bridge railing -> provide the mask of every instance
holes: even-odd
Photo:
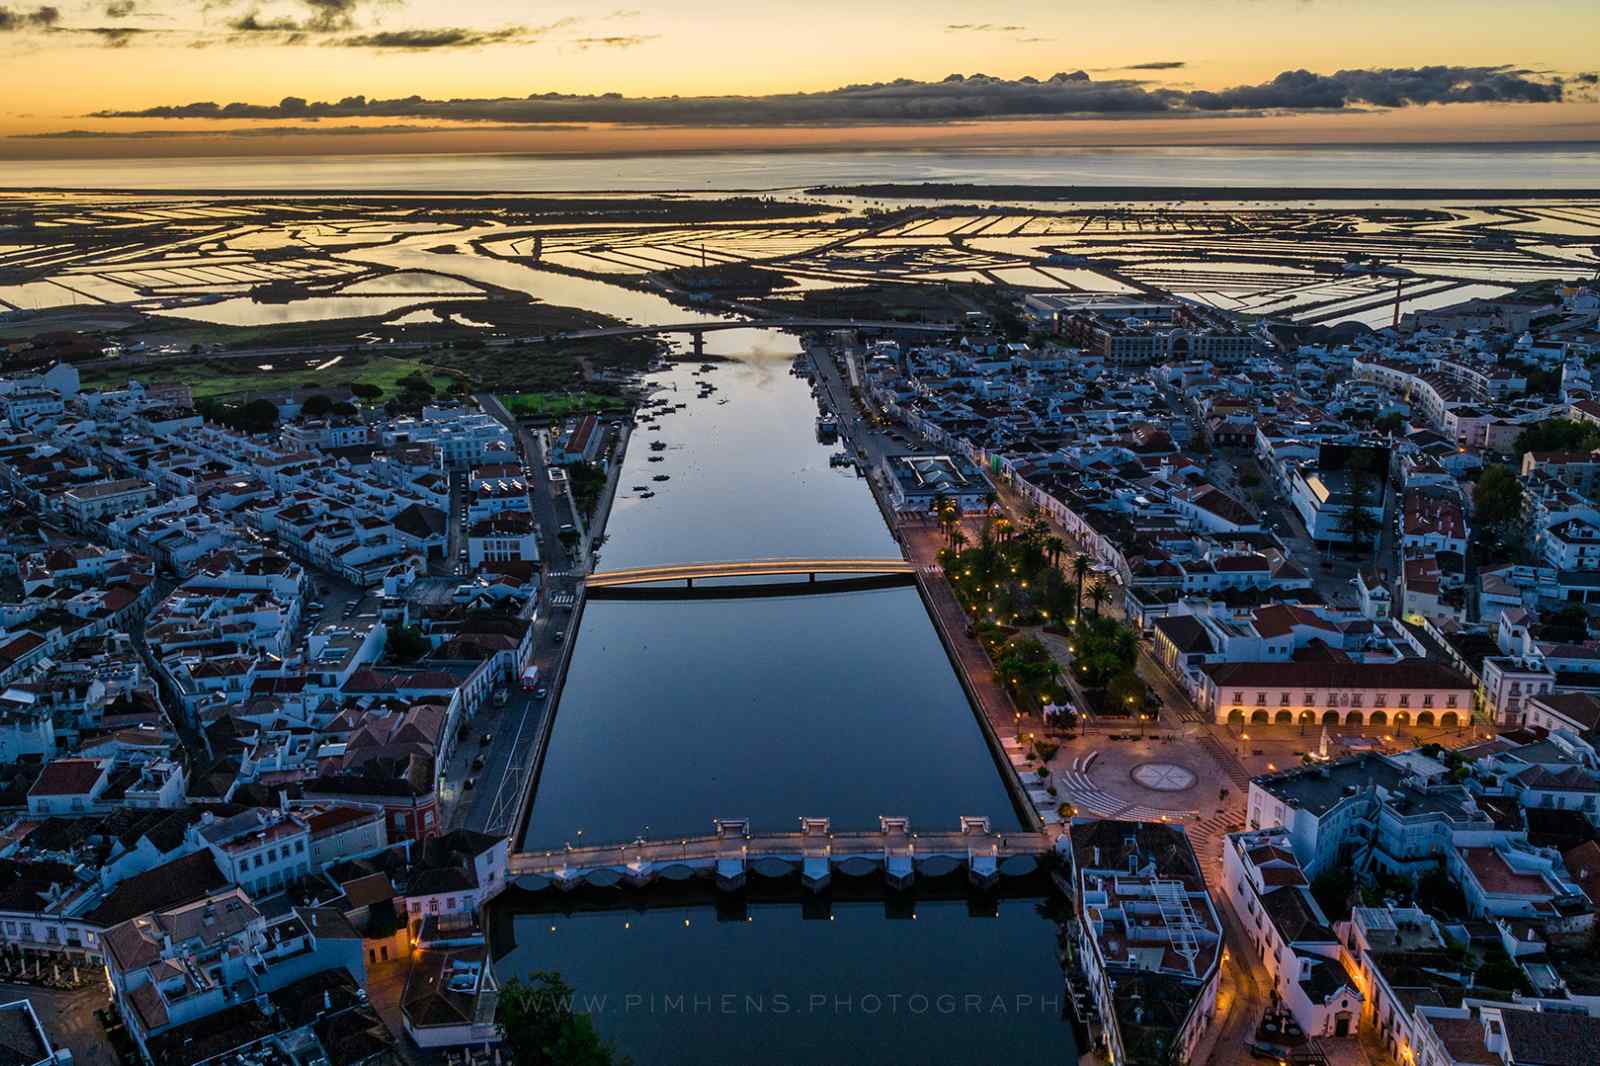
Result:
[[[553,873],[565,869],[619,868],[636,863],[713,862],[736,847],[748,860],[777,856],[800,856],[823,843],[831,856],[880,855],[885,848],[908,849],[915,854],[965,855],[969,850],[1003,859],[1015,855],[1037,855],[1052,849],[1050,838],[1042,833],[1028,832],[979,834],[954,832],[891,834],[875,831],[832,833],[825,837],[797,832],[756,833],[746,837],[707,835],[664,841],[646,841],[517,852],[508,857],[511,877]]]
[[[904,559],[796,559],[775,558],[737,561],[669,564],[594,572],[585,579],[589,587],[603,587],[607,585],[658,582],[703,578],[800,574],[892,574],[914,572],[914,567]]]

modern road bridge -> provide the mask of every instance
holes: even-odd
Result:
[[[912,564],[903,559],[764,559],[757,560],[679,564],[600,571],[589,575],[584,581],[589,589],[631,586],[663,582],[683,581],[691,588],[696,579],[727,578],[753,576],[807,575],[814,582],[818,575],[868,575],[913,574],[915,570]]]

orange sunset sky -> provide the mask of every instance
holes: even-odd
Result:
[[[11,158],[368,152],[497,151],[589,153],[823,146],[1041,145],[1600,140],[1594,43],[1600,39],[1600,4],[1562,0],[1420,2],[1353,0],[1265,0],[984,3],[816,0],[810,3],[705,0],[611,8],[473,0],[116,0],[48,5],[0,0],[0,45],[6,90],[0,97],[0,156]],[[382,106],[281,107],[283,98],[330,103],[359,95]],[[839,88],[897,80],[910,84],[841,94]],[[950,88],[941,81],[954,73],[989,76]],[[543,93],[564,94],[559,102],[526,101]]]

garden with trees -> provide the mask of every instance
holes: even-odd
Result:
[[[1042,631],[1065,639],[1076,672],[1072,680],[1081,688],[1092,710],[1111,715],[1130,715],[1142,708],[1147,690],[1135,672],[1138,650],[1137,634],[1102,611],[1111,594],[1105,583],[1092,579],[1091,563],[1086,556],[1069,557],[1067,541],[1054,533],[1041,514],[1034,510],[1017,522],[1002,516],[987,516],[975,543],[962,528],[954,501],[937,496],[931,509],[947,543],[939,558],[952,589],[969,619],[969,627],[988,652],[997,674],[1021,712],[1033,714],[1049,704],[1077,703],[1062,676],[1062,668],[1038,634]]]

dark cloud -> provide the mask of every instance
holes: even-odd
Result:
[[[961,24],[947,24],[944,29],[948,32],[958,33],[973,32],[981,33],[988,32],[1014,33],[1025,31],[1028,27],[1021,25],[985,23],[963,23]]]
[[[78,27],[57,31],[84,35],[97,38],[107,47],[114,48],[126,47],[130,42],[148,35],[161,33],[163,31],[126,26],[98,26],[94,27]]]
[[[1129,70],[1142,70],[1157,71],[1181,69],[1187,66],[1186,61],[1172,61],[1151,61],[1131,65],[1120,69]]]
[[[656,39],[660,35],[648,34],[634,34],[630,35],[618,35],[579,37],[572,42],[582,49],[597,47],[621,49],[635,47]]]
[[[1264,84],[1213,91],[1177,90],[1128,79],[1096,81],[1084,72],[1007,80],[981,75],[952,75],[940,82],[898,81],[853,85],[822,92],[762,96],[648,97],[548,93],[519,98],[431,100],[418,96],[384,100],[355,96],[336,101],[309,102],[293,96],[277,104],[201,102],[128,111],[102,111],[92,117],[283,119],[393,118],[504,123],[610,122],[632,124],[712,126],[834,125],[971,121],[996,118],[1063,117],[1127,117],[1283,110],[1335,110],[1361,106],[1396,107],[1478,101],[1517,102],[1563,100],[1563,83],[1557,79],[1539,81],[1510,73],[1508,68],[1449,68],[1341,71],[1332,77],[1291,70]]]
[[[418,51],[472,47],[535,40],[538,34],[531,35],[526,27],[508,27],[499,30],[487,31],[458,28],[388,31],[337,38],[327,43],[341,47]]]
[[[261,43],[300,44],[319,42],[327,46],[410,52],[480,47],[501,44],[532,43],[578,22],[577,18],[564,18],[542,26],[509,26],[494,30],[448,27],[378,31],[338,35],[334,31],[351,17],[362,0],[305,0],[320,12],[305,21],[287,17],[264,18],[255,9],[227,22],[231,40]]]
[[[297,44],[304,41],[307,35],[302,23],[287,16],[264,18],[256,11],[251,11],[226,21],[226,25],[233,40],[258,40],[264,43]]]
[[[291,126],[251,127],[199,130],[174,130],[150,129],[127,131],[107,131],[78,129],[10,135],[9,140],[135,140],[213,138],[239,138],[246,139],[285,136],[347,136],[419,134],[423,133],[504,131],[525,132],[545,129],[567,133],[583,128],[566,126],[542,127],[521,125],[511,126],[480,126],[445,128],[431,125],[390,124],[378,126]]]
[[[1579,84],[1588,85],[1593,85],[1600,84],[1600,72],[1582,72],[1572,76],[1571,80]]]
[[[327,33],[350,29],[353,25],[354,15],[363,0],[300,0],[311,9],[311,16],[307,19],[305,28],[314,32]]]
[[[1560,80],[1542,81],[1506,67],[1431,66],[1427,67],[1339,71],[1332,75],[1320,75],[1304,70],[1285,71],[1266,84],[1241,86],[1215,92],[1199,90],[1187,94],[1189,106],[1202,111],[1227,111],[1241,109],[1338,109],[1359,104],[1390,108],[1419,105],[1476,102],[1555,102],[1564,98]]]
[[[285,15],[264,16],[255,5],[242,14],[227,20],[225,24],[232,38],[253,40],[258,43],[301,44],[316,36],[324,36],[350,31],[354,26],[356,14],[363,6],[370,6],[371,0],[298,0],[308,10],[304,17]],[[207,9],[233,6],[233,0],[205,0]]]
[[[16,32],[34,29],[51,29],[59,23],[61,16],[60,10],[53,6],[40,6],[30,11],[0,6],[0,32]]]
[[[133,0],[109,0],[104,7],[104,13],[107,18],[117,19],[130,17],[136,13],[136,5]]]

